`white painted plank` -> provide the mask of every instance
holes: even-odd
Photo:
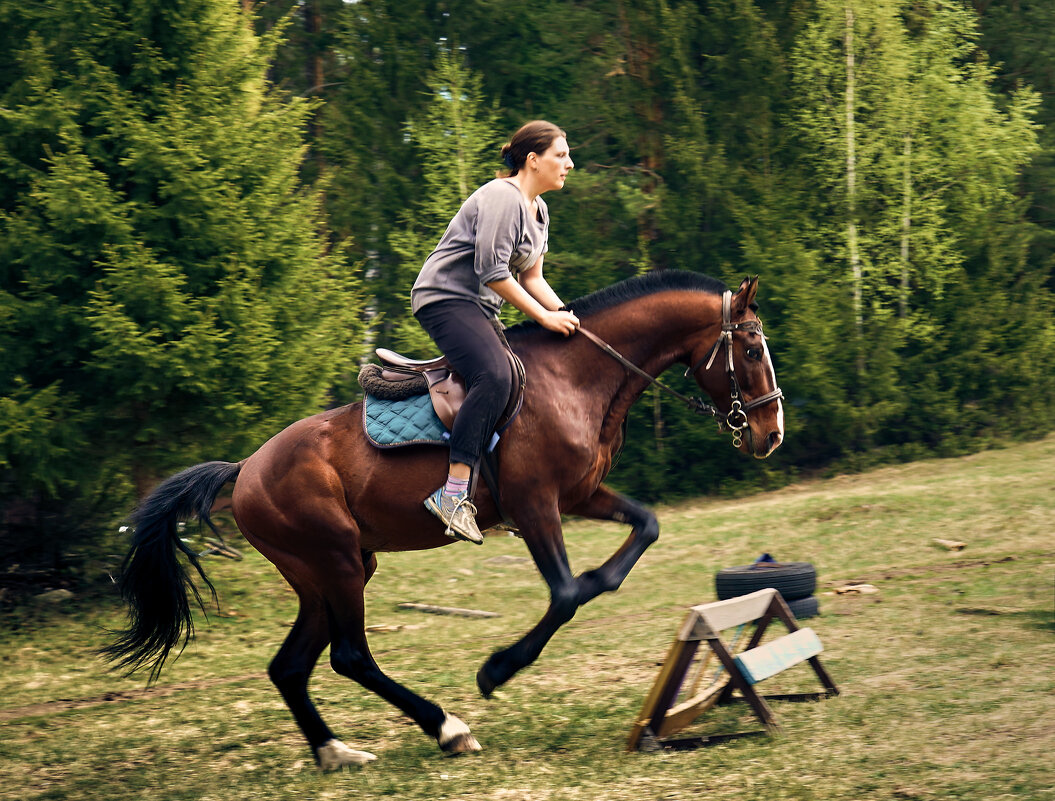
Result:
[[[811,628],[803,628],[767,644],[757,647],[738,656],[735,661],[748,683],[755,684],[773,676],[822,652],[823,647],[819,639]]]

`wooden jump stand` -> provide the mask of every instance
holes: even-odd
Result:
[[[692,607],[683,623],[629,736],[627,751],[696,748],[741,737],[777,733],[779,726],[765,699],[794,701],[813,700],[837,695],[839,691],[817,657],[823,648],[816,634],[810,628],[801,628],[776,589],[763,589],[745,596]],[[745,700],[766,729],[703,737],[671,739],[671,735],[683,729],[716,704]],[[825,692],[761,696],[753,685],[807,660],[825,688]],[[735,657],[720,639],[720,632],[757,621],[755,629],[744,651]],[[686,701],[675,704],[698,649],[704,640],[712,650],[702,660]],[[759,645],[768,626],[775,618],[784,623],[790,633],[765,645]],[[700,692],[700,686],[711,655],[720,661],[719,676]]]

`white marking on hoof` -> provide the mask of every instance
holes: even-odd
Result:
[[[447,714],[437,739],[442,750],[449,754],[457,754],[478,751],[482,750],[478,741],[473,737],[469,728],[465,723],[455,716]]]
[[[360,766],[376,759],[376,755],[363,751],[358,751],[350,748],[340,740],[331,739],[318,748],[317,753],[320,769],[326,772],[339,770],[349,766]]]

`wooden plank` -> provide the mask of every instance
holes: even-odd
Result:
[[[695,676],[687,693],[691,696],[695,696],[698,692],[701,684],[704,677],[705,673],[709,673],[708,668],[711,660],[714,655],[712,651],[708,650],[703,655],[700,660],[697,668]]]
[[[839,690],[821,663],[817,656],[812,656],[808,660],[817,677],[825,687],[829,695],[839,695]],[[798,624],[783,598],[778,594],[774,601],[774,607],[778,616],[786,625],[791,633],[799,630]]]
[[[669,677],[659,695],[648,725],[653,733],[658,732],[666,718],[668,711],[675,703],[699,645],[699,642],[680,642],[681,647],[675,655]]]
[[[659,729],[655,734],[660,739],[668,737],[692,724],[695,720],[716,705],[725,687],[729,682],[729,676],[724,674],[720,680],[698,695],[670,709]]]
[[[766,588],[747,595],[703,605],[692,607],[693,615],[685,622],[679,635],[680,640],[716,639],[721,631],[756,620],[766,612],[774,596],[779,595],[776,589]]]
[[[729,675],[730,681],[719,696],[719,703],[724,699],[728,700],[732,689],[738,690],[746,702],[750,705],[756,716],[766,727],[767,731],[774,732],[780,730],[775,717],[763,698],[758,694],[739,668],[735,659],[728,651],[720,639],[716,638],[708,640],[709,645],[722,663]]]
[[[428,604],[412,603],[399,603],[396,608],[407,610],[411,610],[434,614],[450,615],[475,618],[491,618],[500,616],[498,613],[486,611],[461,608],[438,606]]]
[[[627,745],[627,751],[636,751],[644,733],[654,718],[668,687],[674,681],[679,687],[684,675],[685,651],[694,653],[698,645],[679,639],[675,639],[662,666],[659,674],[631,730]],[[682,675],[675,675],[680,668]],[[667,713],[665,708],[663,714]]]
[[[751,684],[756,684],[808,659],[816,656],[824,650],[818,636],[809,628],[803,628],[767,644],[742,653],[734,660],[745,680]]]

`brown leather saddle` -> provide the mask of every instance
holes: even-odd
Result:
[[[466,389],[464,381],[460,375],[454,372],[445,356],[429,360],[416,360],[407,358],[386,348],[378,348],[374,351],[382,363],[380,371],[375,373],[374,378],[395,386],[411,386],[423,380],[435,411],[440,420],[448,430],[452,429],[455,418],[465,399]],[[526,373],[522,362],[510,349],[504,348],[515,380],[505,408],[497,423],[496,432],[500,434],[515,418],[521,409],[526,381]]]

